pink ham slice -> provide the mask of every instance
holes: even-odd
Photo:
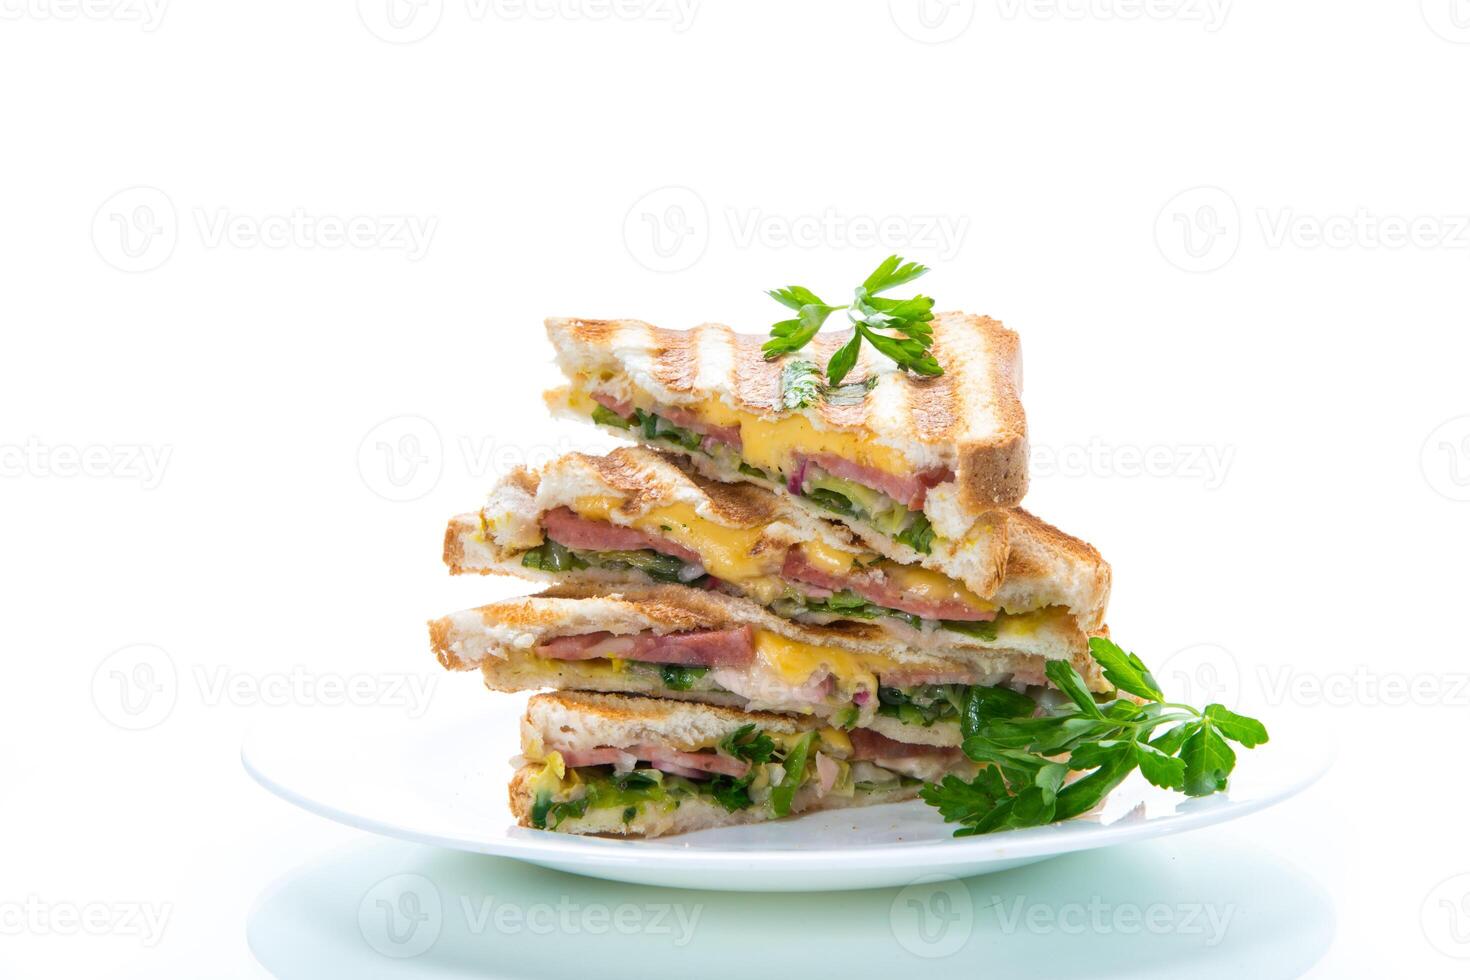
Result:
[[[910,509],[922,510],[928,489],[954,479],[953,471],[946,469],[925,470],[906,475],[893,474],[877,468],[863,465],[834,454],[819,453],[811,456],[799,456],[794,461],[788,488],[794,493],[801,493],[800,486],[807,463],[815,463],[831,474],[883,492]],[[705,436],[708,441],[723,444],[738,451],[742,446],[740,426],[720,426],[702,419],[695,413],[673,406],[655,406],[654,412],[674,424]],[[591,398],[625,419],[632,417],[634,409],[630,402],[620,401],[608,394],[594,393]]]
[[[946,469],[920,471],[916,473],[902,476],[889,473],[879,469],[862,465],[833,454],[821,453],[812,455],[809,459],[831,474],[883,492],[910,509],[922,509],[928,489],[953,479],[954,473]]]
[[[558,637],[537,646],[537,653],[543,657],[562,660],[583,660],[613,657],[644,662],[720,668],[749,666],[754,658],[753,630],[749,625],[733,629],[700,631],[659,635],[649,632],[621,636],[604,632]]]
[[[575,550],[602,551],[651,549],[693,563],[699,563],[700,559],[697,553],[673,542],[629,527],[584,518],[564,506],[544,513],[541,524],[549,537],[566,547]]]
[[[633,414],[633,407],[631,402],[619,401],[611,396],[603,393],[594,393],[591,397],[597,402],[622,418],[631,418]]]
[[[847,576],[833,573],[815,567],[806,561],[799,549],[792,548],[787,554],[782,571],[783,577],[832,590],[849,590],[876,604],[928,619],[943,619],[965,621],[986,621],[994,619],[996,614],[993,610],[979,610],[959,600],[924,600],[900,588],[879,571],[856,572]]]
[[[710,440],[727,445],[737,450],[742,447],[741,434],[739,426],[719,426],[700,419],[698,416],[684,410],[672,407],[655,408],[655,412],[677,425],[705,436]]]
[[[963,754],[958,747],[945,747],[907,743],[895,740],[869,729],[855,728],[847,732],[852,745],[854,760],[873,760],[927,758],[957,759]]]
[[[676,425],[698,433],[717,443],[725,444],[737,450],[741,447],[741,438],[739,426],[719,426],[700,419],[697,415],[679,408],[669,407],[655,407],[654,412]],[[633,416],[634,409],[632,403],[620,401],[607,394],[594,393],[591,397],[600,404],[627,420]]]
[[[659,769],[681,775],[705,775],[720,774],[740,778],[749,770],[749,763],[712,752],[686,752],[651,744],[636,744],[626,748],[603,747],[581,750],[560,750],[565,765],[575,767],[616,764],[621,757],[630,755]]]

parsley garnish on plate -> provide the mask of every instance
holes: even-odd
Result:
[[[768,291],[768,295],[797,313],[797,317],[775,323],[770,330],[772,339],[761,347],[767,360],[802,349],[815,337],[831,313],[845,309],[854,331],[852,338],[831,356],[825,370],[829,386],[837,386],[856,364],[860,346],[864,340],[905,370],[933,377],[944,372],[930,351],[932,340],[933,299],[921,294],[905,300],[882,297],[880,293],[912,281],[927,273],[929,268],[894,255],[887,258],[855,291],[852,303],[845,305],[829,305],[807,287],[795,285]],[[797,399],[799,408],[810,404],[810,397]]]
[[[924,800],[938,809],[947,821],[961,824],[955,836],[967,836],[1007,829],[1037,826],[1081,815],[1091,809],[1136,768],[1153,785],[1198,797],[1224,790],[1237,760],[1231,741],[1249,749],[1269,741],[1263,724],[1213,703],[1200,709],[1167,701],[1150,672],[1139,658],[1104,638],[1092,638],[1089,645],[1106,678],[1119,689],[1144,701],[1140,704],[1122,697],[1099,705],[1076,670],[1064,660],[1047,664],[1047,678],[1071,700],[1071,705],[1033,717],[978,717],[965,720],[963,750],[971,760],[989,764],[969,783],[952,775],[921,790]],[[1087,773],[1068,783],[1069,773]]]

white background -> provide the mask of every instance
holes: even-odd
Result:
[[[332,718],[320,681],[416,681],[442,698],[480,695],[472,678],[441,676],[425,648],[424,619],[514,592],[514,583],[448,579],[438,561],[441,528],[514,463],[598,442],[596,434],[544,418],[538,393],[555,376],[539,323],[545,315],[632,316],[675,327],[714,319],[759,332],[782,312],[760,290],[795,281],[839,296],[891,250],[935,265],[924,287],[941,306],[997,316],[1022,334],[1035,462],[1028,508],[1099,545],[1116,571],[1111,628],[1184,697],[1219,685],[1266,721],[1290,714],[1335,732],[1342,749],[1335,771],[1304,797],[1235,826],[1008,880],[1082,903],[1121,882],[1159,882],[1164,902],[1216,902],[1212,875],[1244,875],[1236,902],[1256,927],[1211,950],[1191,936],[1082,936],[1067,947],[1097,972],[1124,975],[1133,953],[1166,944],[1173,974],[1291,976],[1463,975],[1470,949],[1470,878],[1465,831],[1466,550],[1470,543],[1470,334],[1467,329],[1470,9],[1463,0],[1380,3],[1079,0],[803,3],[629,0],[603,18],[570,0],[519,5],[423,0],[390,22],[384,3],[169,3],[0,0],[0,315],[5,373],[0,388],[0,647],[6,654],[0,747],[0,972],[8,975],[261,976],[245,938],[257,895],[336,846],[360,876],[393,852],[269,797],[239,769],[241,732],[295,706]],[[101,906],[95,936],[16,917],[35,907]],[[724,926],[760,945],[771,919],[755,900],[721,904]],[[839,917],[818,937],[778,931],[779,942],[830,942],[835,969],[853,977]],[[974,974],[988,954],[978,936],[961,953],[912,967]],[[510,887],[554,892],[595,886],[501,867]],[[636,964],[639,946],[611,940],[573,972],[596,975],[599,954]],[[126,927],[124,910],[166,910],[161,938]],[[381,686],[368,693],[370,711],[416,711]],[[1297,951],[1262,960],[1262,933]],[[348,923],[361,891],[340,893]]]

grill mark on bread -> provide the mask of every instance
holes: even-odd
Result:
[[[668,387],[683,386],[692,388],[698,375],[698,346],[700,331],[655,330],[651,331],[653,344],[648,354],[652,364],[652,373],[659,382]]]
[[[729,332],[734,350],[734,371],[728,382],[734,386],[734,405],[759,414],[774,414],[780,407],[780,395],[779,366],[773,371],[774,362],[766,361],[761,350],[762,339],[754,336],[737,334],[727,328],[720,328]]]
[[[676,465],[673,460],[641,447],[621,447],[602,457],[571,453],[556,465],[563,465],[569,460],[588,468],[609,488],[625,498],[618,510],[626,514],[634,514],[673,502],[668,488],[679,483],[694,483],[708,505],[708,514],[719,523],[733,527],[749,528],[769,524],[782,514],[780,501],[767,491],[749,484],[725,484],[695,475]]]
[[[617,352],[608,348],[620,329],[642,334],[656,380],[680,395],[699,395],[697,336],[711,330],[729,336],[735,349],[735,376],[729,380],[733,385],[733,407],[759,414],[774,412],[779,404],[779,379],[784,362],[800,358],[824,366],[834,352],[851,338],[851,331],[823,332],[798,353],[767,362],[759,350],[767,337],[737,333],[724,324],[706,323],[687,330],[664,329],[638,320],[548,319],[546,324],[554,339],[563,331],[575,342],[597,350],[604,360],[615,361]],[[900,385],[907,389],[914,422],[918,423],[911,435],[923,441],[939,443],[964,430],[967,420],[954,394],[966,367],[951,358],[944,339],[962,330],[980,337],[982,347],[997,358],[986,364],[996,395],[1014,394],[1014,386],[998,384],[1019,350],[1017,336],[993,318],[950,312],[937,315],[932,324],[935,336],[934,354],[947,373],[939,378],[926,378],[899,371],[865,344],[848,382],[860,382],[877,373],[880,384]],[[833,426],[852,427],[869,425],[866,403],[851,405],[820,405],[817,413]],[[1024,431],[1024,414],[1018,401],[992,405],[1004,422],[1003,429]]]

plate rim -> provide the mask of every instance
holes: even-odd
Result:
[[[804,847],[799,849],[749,848],[702,848],[679,845],[677,836],[652,840],[591,837],[520,828],[520,833],[475,839],[404,827],[316,799],[271,777],[250,756],[258,728],[250,729],[241,743],[240,757],[243,768],[258,784],[278,797],[306,811],[344,825],[392,839],[529,861],[569,860],[585,866],[661,865],[671,870],[776,864],[790,870],[829,868],[839,861],[846,870],[876,870],[900,863],[928,868],[940,863],[958,865],[967,862],[1046,857],[1169,836],[1248,816],[1297,796],[1315,784],[1331,769],[1337,755],[1336,744],[1323,740],[1309,756],[1311,767],[1271,790],[1241,802],[1225,798],[1218,804],[1132,823],[1121,820],[1104,826],[1083,819],[980,836],[854,846]],[[919,806],[913,800],[870,808]]]

